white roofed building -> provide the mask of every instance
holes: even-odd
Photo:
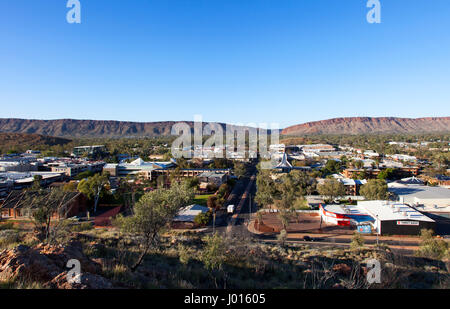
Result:
[[[428,229],[435,230],[436,226],[435,221],[413,208],[404,203],[376,200],[378,201],[358,201],[358,207],[361,211],[366,213],[370,216],[375,219],[374,228],[379,234],[386,235],[419,235],[422,228],[423,229]]]

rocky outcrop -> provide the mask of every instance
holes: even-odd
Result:
[[[281,134],[290,135],[325,134],[361,134],[384,133],[423,133],[446,132],[450,132],[450,117],[419,118],[415,119],[406,118],[384,117],[379,118],[367,117],[354,117],[352,118],[338,118],[320,121],[306,123],[289,127],[283,130]]]
[[[73,242],[66,246],[56,246],[40,244],[34,247],[29,247],[24,245],[20,245],[16,248],[0,252],[0,281],[19,281],[38,282],[44,287],[60,289],[103,289],[112,288],[112,283],[100,275],[101,271],[101,265],[89,259],[83,254],[81,243],[77,242]],[[81,283],[70,283],[67,279],[67,273],[69,270],[66,266],[68,261],[73,259],[79,260],[81,267]]]

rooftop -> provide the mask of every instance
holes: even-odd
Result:
[[[209,211],[208,207],[206,207],[199,205],[195,204],[182,208],[180,211],[173,221],[184,222],[193,222],[196,216],[201,213],[205,213]]]
[[[436,187],[428,186],[417,184],[404,184],[396,182],[388,184],[389,191],[394,193],[399,196],[404,198],[404,201],[408,203],[415,203],[415,198],[422,199],[449,199],[449,207],[450,205],[450,190],[442,187]]]
[[[366,211],[370,215],[375,218],[388,221],[393,220],[413,220],[418,221],[435,222],[433,220],[411,207],[403,203],[394,202],[386,201],[358,201],[358,206],[362,211]]]

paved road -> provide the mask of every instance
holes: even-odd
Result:
[[[233,215],[223,214],[217,217],[216,222],[216,232],[225,236],[242,237],[254,237],[254,235],[248,231],[247,227],[250,217],[250,213],[254,213],[256,211],[253,200],[256,192],[256,174],[257,170],[255,165],[251,165],[248,169],[247,175],[238,181],[232,193],[226,203],[226,206],[231,205],[235,205],[235,212]]]

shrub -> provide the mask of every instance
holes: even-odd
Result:
[[[211,212],[207,212],[205,213],[199,213],[194,219],[195,224],[199,226],[204,226],[208,224],[211,218]]]
[[[423,257],[435,259],[442,259],[446,256],[449,249],[448,243],[442,239],[434,239],[432,230],[422,229],[420,237],[421,237],[421,241],[420,246],[416,253],[416,255]]]
[[[180,263],[181,263],[184,265],[190,264],[189,263],[191,259],[191,253],[188,247],[185,246],[181,244],[178,247],[179,259]]]
[[[0,224],[0,231],[6,230],[10,230],[14,229],[14,224],[12,222],[8,222],[6,223]]]
[[[4,231],[0,233],[0,248],[4,248],[8,247],[13,244],[17,244],[20,240],[19,234],[15,231],[9,231]]]
[[[206,244],[201,254],[201,259],[204,264],[205,268],[210,271],[218,270],[222,270],[223,265],[226,260],[226,244],[224,240],[217,234],[211,236],[206,236],[205,239]]]
[[[283,230],[281,230],[279,235],[277,237],[278,240],[283,247],[287,239],[287,232],[284,228]]]
[[[356,231],[352,238],[351,244],[350,245],[351,249],[359,249],[364,246],[364,238],[358,233]]]
[[[71,230],[75,232],[79,232],[91,230],[94,228],[92,224],[93,223],[87,222],[82,222],[84,223],[73,225],[71,229]]]

